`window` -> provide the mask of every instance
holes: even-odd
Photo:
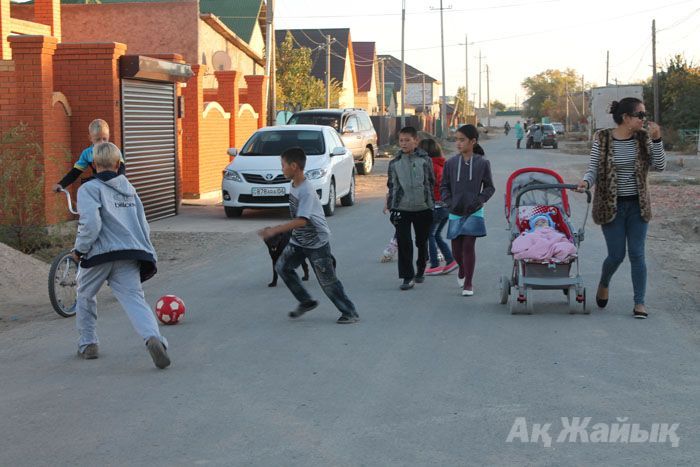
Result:
[[[368,131],[372,129],[372,124],[367,114],[363,113],[358,114],[358,115],[360,122],[360,129],[363,131]]]
[[[318,114],[308,113],[294,114],[289,120],[289,124],[311,124],[329,126],[333,128],[337,131],[339,131],[339,119],[337,115]]]
[[[244,146],[240,154],[244,156],[267,156],[274,155],[278,156],[287,149],[294,147],[301,147],[307,155],[320,155],[325,153],[325,146],[322,132],[310,130],[290,130],[286,131],[261,131],[254,134]]]
[[[344,130],[346,130],[347,131],[351,126],[353,130],[354,131],[360,131],[360,126],[357,118],[355,115],[351,115],[347,120]]]
[[[330,149],[331,151],[337,147],[344,147],[344,145],[337,132],[331,132],[333,131],[329,132],[331,143],[331,147]]]

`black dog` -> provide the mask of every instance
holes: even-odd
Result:
[[[264,240],[265,243],[268,248],[268,251],[272,260],[273,272],[273,278],[272,282],[268,284],[268,287],[274,287],[277,285],[278,275],[275,269],[276,264],[283,251],[289,242],[291,237],[291,232],[280,233]],[[308,281],[309,277],[309,268],[305,258],[301,265],[303,270],[303,274],[302,281]],[[334,269],[336,268],[336,259],[332,255],[332,261]]]
[[[278,275],[275,269],[276,264],[283,251],[289,242],[291,236],[291,232],[286,232],[284,233],[277,234],[264,240],[271,258],[272,259],[273,273],[273,278],[272,282],[268,284],[268,287],[274,287],[277,285]],[[306,260],[302,261],[303,274],[302,281],[308,281],[309,277],[309,269]]]

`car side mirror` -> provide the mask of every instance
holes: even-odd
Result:
[[[230,157],[233,158],[237,156],[238,154],[238,149],[236,148],[229,148],[227,152]]]
[[[341,146],[334,148],[331,153],[332,156],[341,156],[345,154],[346,152],[345,148]]]

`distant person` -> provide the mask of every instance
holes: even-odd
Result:
[[[516,149],[520,149],[521,142],[524,136],[524,131],[523,127],[520,122],[521,121],[517,121],[514,127],[516,140]]]
[[[508,135],[509,131],[510,131],[511,127],[508,121],[506,121],[504,127],[505,135]]]
[[[478,143],[479,134],[477,128],[472,125],[464,125],[458,129],[455,135],[456,146],[459,153],[446,162],[440,187],[442,199],[449,209],[449,221],[447,237],[452,240],[452,252],[459,266],[458,283],[462,289],[462,296],[470,296],[474,295],[473,278],[476,262],[475,243],[477,238],[486,236],[483,206],[495,193],[489,161],[484,156],[484,150]]]
[[[442,239],[441,232],[447,223],[449,211],[441,199],[440,192],[440,184],[442,180],[443,168],[446,161],[440,146],[433,138],[427,138],[420,141],[419,146],[422,149],[430,156],[433,164],[433,169],[435,176],[435,183],[434,192],[435,206],[433,210],[433,220],[430,229],[428,242],[430,267],[424,273],[429,276],[447,274],[458,268],[458,264],[454,259],[449,245]],[[439,251],[446,262],[443,267],[440,263],[440,258]]]
[[[531,131],[532,131],[532,144],[534,148],[541,149],[544,136],[543,130],[541,125],[535,125]]]
[[[98,359],[98,337],[96,331],[97,312],[96,295],[106,281],[135,329],[142,338],[155,365],[162,370],[171,364],[166,349],[167,341],[161,334],[152,310],[145,299],[141,283],[156,274],[156,252],[149,238],[150,232],[142,204],[134,188],[124,176],[117,173],[122,161],[120,150],[113,144],[106,142],[95,146],[91,159],[96,171],[94,179],[82,185],[78,191],[78,208],[79,214],[78,229],[73,255],[79,263],[77,297],[76,323],[79,333],[79,356],[85,359]]]
[[[341,313],[336,322],[340,324],[351,324],[359,321],[359,317],[352,302],[345,293],[343,286],[336,276],[330,245],[330,230],[323,212],[323,208],[315,189],[307,180],[304,172],[307,158],[302,148],[294,147],[284,151],[281,156],[282,171],[285,177],[291,181],[289,200],[290,213],[293,219],[289,222],[273,227],[267,227],[257,232],[264,240],[277,234],[292,231],[291,239],[279,258],[275,268],[278,274],[298,301],[297,308],[287,314],[291,318],[298,318],[317,307],[319,303],[312,298],[301,282],[296,270],[307,257],[323,291]]]
[[[74,183],[90,166],[93,175],[97,172],[93,160],[93,148],[98,144],[109,141],[110,134],[110,130],[107,122],[101,119],[95,119],[89,124],[88,131],[88,135],[92,144],[83,150],[78,160],[73,167],[54,187],[54,191],[58,192]],[[124,160],[120,153],[120,161],[118,174],[123,175],[125,172]]]
[[[426,152],[418,147],[418,137],[416,129],[409,126],[401,129],[399,133],[400,152],[389,162],[387,183],[388,191],[384,212],[390,211],[391,222],[396,226],[398,246],[398,263],[399,277],[403,280],[400,290],[410,290],[415,284],[424,282],[424,274],[428,257],[428,241],[430,229],[433,220],[434,192],[435,180],[432,161]],[[412,226],[415,233],[415,244],[418,251],[418,257],[415,270],[413,266],[413,244],[411,230]]]
[[[578,186],[578,192],[595,187],[592,211],[593,221],[600,225],[606,242],[608,254],[604,261],[596,296],[597,305],[601,308],[606,307],[609,297],[609,286],[611,278],[625,258],[627,248],[631,268],[631,275],[634,294],[633,317],[643,319],[648,317],[645,300],[647,272],[645,260],[645,243],[649,221],[652,216],[650,190],[647,177],[650,170],[663,171],[666,165],[666,157],[661,136],[661,129],[655,122],[648,122],[648,131],[643,128],[647,114],[643,102],[636,98],[629,97],[612,103],[610,109],[617,128],[600,130],[594,136],[588,169]]]

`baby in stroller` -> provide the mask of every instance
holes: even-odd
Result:
[[[556,225],[548,211],[546,213],[533,215],[529,220],[529,229],[522,231],[519,237],[515,238],[512,243],[511,252],[516,260],[524,260],[548,262],[566,262],[576,256],[577,249],[572,240],[556,229]]]

